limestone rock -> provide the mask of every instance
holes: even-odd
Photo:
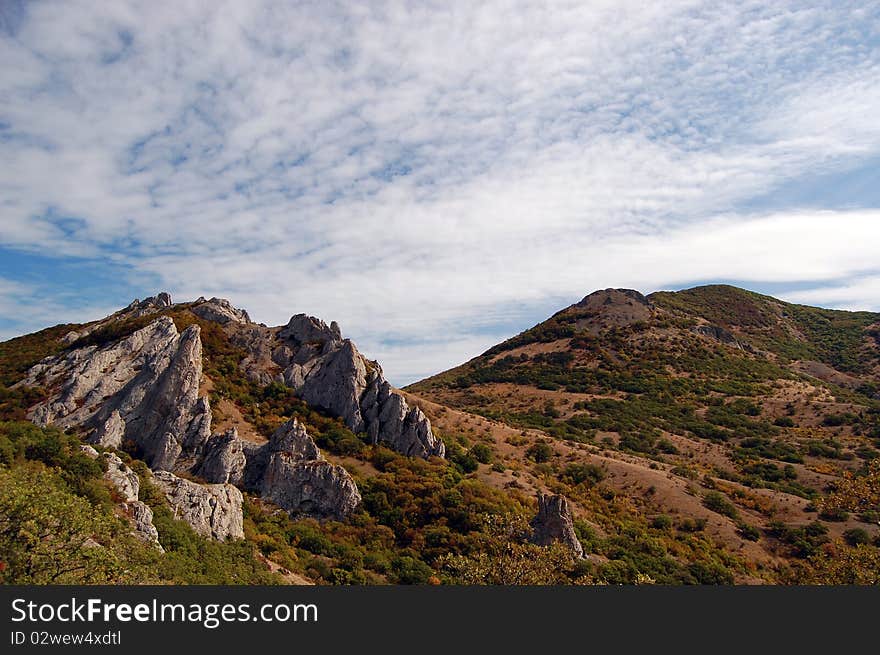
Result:
[[[123,463],[123,462],[117,455],[108,452],[103,454],[102,456],[107,465],[107,469],[104,474],[104,478],[112,483],[127,504],[138,500],[140,485],[139,477],[137,473]]]
[[[250,323],[251,319],[246,311],[241,309],[235,308],[228,300],[214,297],[206,301],[202,299],[189,310],[203,319],[223,324],[231,322],[244,323]]]
[[[295,418],[288,421],[277,429],[270,438],[268,445],[269,451],[273,453],[282,452],[287,454],[295,461],[324,460],[324,458],[314,441],[300,422]]]
[[[154,475],[154,480],[164,493],[176,517],[189,523],[198,534],[217,540],[244,538],[242,506],[243,498],[241,492],[231,484],[215,484],[203,485],[178,477],[167,471],[156,471]]]
[[[106,448],[120,448],[122,444],[125,431],[125,423],[118,410],[113,410],[105,423],[100,424],[93,434],[88,439],[89,442]]]
[[[578,539],[574,529],[572,516],[567,499],[562,495],[546,495],[540,492],[537,497],[538,503],[538,511],[531,523],[533,531],[532,541],[537,544],[546,546],[556,542],[561,543],[568,548],[575,557],[582,558],[584,555],[582,546]]]
[[[255,324],[227,323],[224,327],[232,342],[248,354],[240,364],[249,378],[261,384],[278,382],[290,387],[307,403],[342,419],[348,428],[355,432],[367,432],[375,443],[382,443],[399,452],[418,457],[445,456],[445,448],[441,440],[434,435],[429,420],[420,409],[410,407],[403,396],[388,384],[378,363],[366,359],[349,339],[344,340],[337,322],[326,323],[318,318],[298,314],[291,317],[287,325],[280,328],[269,328]]]
[[[263,479],[262,496],[295,515],[304,515],[341,520],[350,514],[362,500],[353,480],[344,468],[322,460],[301,461],[289,453],[280,452],[271,454]]]
[[[111,483],[115,487],[125,503],[137,501],[140,487],[138,474],[128,467],[124,463],[116,454],[108,452],[100,453],[90,445],[84,444],[79,447],[86,456],[103,461],[106,467],[103,478]]]
[[[148,543],[152,544],[161,551],[164,552],[164,548],[160,545],[158,532],[153,523],[153,513],[150,507],[141,501],[134,501],[126,504],[130,516],[134,524],[134,532],[135,536]]]
[[[354,480],[345,469],[327,462],[306,430],[295,418],[280,427],[273,434],[268,444],[251,453],[246,480],[263,497],[294,515],[305,515],[320,518],[343,519],[353,511],[362,500]]]
[[[239,485],[244,482],[244,473],[247,461],[242,442],[238,435],[236,428],[232,427],[223,434],[212,436],[206,444],[203,459],[198,469],[198,475],[210,483],[228,483]]]
[[[133,534],[144,541],[150,543],[164,553],[158,539],[158,532],[153,523],[153,513],[149,506],[138,500],[140,485],[139,477],[134,471],[126,466],[118,456],[112,453],[99,454],[92,446],[84,444],[80,446],[81,451],[93,459],[103,458],[106,463],[107,467],[103,477],[114,485],[120,495],[124,500],[119,506],[131,520],[134,527]]]
[[[30,418],[39,425],[54,424],[64,428],[79,426],[95,429],[90,441],[108,446],[119,446],[124,439],[130,439],[140,447],[149,466],[155,469],[187,468],[195,462],[210,434],[211,414],[207,399],[197,396],[202,373],[200,327],[192,325],[179,335],[171,317],[163,316],[125,338],[101,348],[87,346],[45,359],[30,369],[23,385],[41,385],[58,389],[50,398],[31,409]]]
[[[328,325],[322,320],[302,314],[298,314],[293,316],[279,334],[281,338],[300,344],[304,344],[316,342],[321,343],[329,341],[342,341],[341,332],[338,325],[335,321]]]
[[[429,420],[418,406],[410,408],[403,397],[392,389],[389,383],[377,375],[361,398],[360,405],[365,421],[366,432],[374,443],[385,443],[396,451],[409,456],[425,458],[432,456],[445,457],[445,444],[433,434]]]
[[[205,449],[205,457],[198,470],[199,474],[210,482],[233,482],[260,495],[295,516],[342,519],[351,513],[362,500],[354,481],[345,469],[327,462],[303,426],[294,418],[279,427],[267,443],[260,446],[241,440],[234,429],[210,439]]]
[[[690,328],[692,332],[709,338],[719,342],[737,348],[744,349],[731,332],[719,326],[713,325],[700,325]]]

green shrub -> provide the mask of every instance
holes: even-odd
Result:
[[[660,515],[653,518],[651,522],[651,526],[656,529],[663,530],[667,530],[671,528],[673,524],[672,518],[667,515]]]
[[[554,453],[554,451],[549,444],[542,442],[531,445],[526,452],[526,456],[537,463],[548,462]]]
[[[606,473],[602,467],[591,463],[573,463],[567,465],[563,470],[559,478],[571,485],[578,485],[586,482],[590,487],[602,481],[605,477]]]
[[[710,510],[728,517],[735,520],[738,516],[738,511],[734,505],[722,494],[716,491],[710,491],[703,499],[703,505]]]
[[[737,525],[737,533],[744,539],[751,541],[758,541],[761,535],[760,530],[754,526],[744,522],[739,522]]]
[[[485,464],[491,463],[493,456],[493,452],[490,446],[483,443],[476,443],[470,450],[470,454],[479,462]]]
[[[871,543],[871,537],[869,533],[862,528],[853,528],[845,531],[843,534],[844,541],[851,546],[856,546],[860,544],[867,544]]]

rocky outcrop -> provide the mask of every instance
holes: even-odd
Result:
[[[216,483],[228,483],[239,485],[244,484],[244,475],[247,461],[242,440],[238,436],[237,430],[233,427],[222,434],[213,436],[208,440],[204,452],[204,457],[197,470],[198,475],[209,482]]]
[[[122,418],[118,410],[113,410],[107,420],[100,424],[89,439],[90,443],[107,448],[119,448],[122,444],[125,432],[125,422]]]
[[[327,342],[342,342],[341,330],[334,320],[329,326],[322,320],[302,314],[298,314],[291,317],[288,323],[279,333],[280,338],[298,345],[313,343],[320,344]]]
[[[361,497],[354,481],[345,469],[326,461],[316,445],[305,429],[295,418],[276,429],[268,443],[260,446],[242,441],[234,430],[212,437],[205,450],[205,458],[198,473],[209,482],[234,482],[270,501],[295,516],[342,519],[349,515],[360,503]]]
[[[248,478],[260,480],[260,492],[263,497],[294,515],[304,515],[325,518],[344,519],[361,503],[361,496],[352,478],[344,468],[327,462],[303,426],[294,419],[284,424],[272,435],[264,453],[258,453],[253,460],[255,468],[260,468],[265,460],[265,469],[251,474]]]
[[[171,294],[162,292],[155,296],[146,298],[143,301],[136,299],[125,308],[100,321],[85,325],[67,333],[61,340],[65,345],[70,345],[96,331],[114,322],[135,318],[150,314],[156,313],[172,306]]]
[[[361,501],[361,497],[353,480],[343,467],[321,460],[299,461],[287,453],[273,453],[264,474],[262,488],[262,497],[295,515],[311,516],[341,520],[351,514]]]
[[[155,296],[149,297],[142,300],[135,299],[132,303],[120,312],[124,318],[134,318],[157,312],[171,307],[173,305],[171,294],[167,292],[160,292]]]
[[[138,500],[140,485],[139,477],[135,471],[125,465],[117,455],[108,452],[98,453],[91,445],[80,446],[83,453],[92,458],[101,460],[105,463],[106,469],[103,477],[114,486],[122,500],[119,506],[125,515],[129,517],[134,527],[133,534],[140,539],[153,545],[160,550],[165,551],[159,543],[158,532],[153,523],[153,513],[149,506]]]
[[[257,371],[256,378],[262,380],[272,365],[279,369],[278,378],[297,392],[308,403],[342,419],[348,428],[355,432],[366,432],[374,443],[382,443],[399,452],[416,457],[445,456],[445,445],[433,433],[429,420],[419,408],[409,406],[404,398],[385,380],[380,365],[362,356],[350,340],[343,338],[335,321],[329,325],[318,319],[300,314],[291,318],[287,325],[274,335],[274,346],[268,346],[265,339],[261,340],[250,334],[239,342],[251,352],[249,372]],[[271,352],[271,361],[266,361],[266,352]]]
[[[107,452],[100,455],[106,463],[107,467],[104,477],[114,485],[126,503],[137,502],[140,488],[140,483],[138,474],[123,463],[121,459],[115,454]]]
[[[713,325],[701,325],[691,328],[692,332],[709,338],[724,344],[739,348],[741,347],[734,335],[729,331],[719,326]]]
[[[243,498],[241,492],[231,484],[215,484],[203,485],[178,477],[167,471],[156,471],[153,477],[156,484],[162,489],[176,518],[186,521],[200,535],[217,540],[238,539],[244,538],[242,506]]]
[[[250,324],[251,320],[246,310],[235,308],[228,300],[214,297],[209,300],[200,299],[189,309],[195,314],[203,319],[223,324],[231,322]]]
[[[377,372],[367,389],[361,397],[360,406],[366,430],[373,443],[385,443],[396,451],[408,456],[426,458],[433,456],[445,457],[445,445],[431,430],[430,421],[418,406],[409,407],[402,395],[394,391],[388,382],[381,377],[381,372]]]
[[[186,469],[195,462],[210,434],[211,414],[207,399],[197,396],[202,373],[200,329],[194,324],[179,334],[171,318],[163,316],[114,344],[99,348],[92,346],[76,349],[44,360],[32,368],[23,384],[44,386],[57,389],[48,399],[31,409],[30,416],[35,423],[42,425],[53,424],[64,428],[79,426],[94,429],[88,440],[103,446],[117,447],[128,438],[140,447],[149,466],[155,469]]]
[[[140,501],[135,501],[126,504],[126,508],[131,519],[134,525],[134,532],[135,536],[148,543],[152,544],[164,553],[164,549],[159,542],[159,535],[157,530],[153,523],[153,513],[150,507],[146,504]]]
[[[580,558],[584,556],[583,548],[577,537],[574,529],[572,516],[567,499],[562,495],[548,495],[539,492],[537,497],[538,505],[538,512],[530,524],[533,530],[532,541],[537,544],[546,546],[556,542],[563,544],[575,557]]]

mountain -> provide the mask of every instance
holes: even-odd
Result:
[[[806,308],[731,287],[717,286],[646,296],[632,290],[601,290],[457,368],[398,391],[389,385],[378,362],[365,359],[336,323],[296,313],[284,326],[267,327],[221,298],[175,303],[167,293],[134,302],[110,316],[87,324],[66,324],[0,343],[0,517],[0,578],[7,582],[316,583],[435,583],[496,584],[876,582],[878,563],[880,408],[880,315]]]
[[[880,432],[880,314],[829,310],[797,305],[729,286],[713,285],[676,292],[642,293],[625,289],[600,290],[465,364],[407,387],[447,439],[456,432],[481,439],[509,469],[530,472],[499,483],[563,489],[573,503],[575,514],[588,519],[596,516],[592,495],[582,488],[592,484],[623,499],[651,522],[681,532],[700,522],[704,533],[744,559],[747,573],[766,580],[768,570],[802,562],[840,545],[835,540],[878,543],[877,500],[853,504],[849,513],[827,500],[830,493],[877,462]]]

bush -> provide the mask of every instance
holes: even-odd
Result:
[[[761,535],[760,530],[756,527],[741,521],[737,527],[737,531],[742,538],[751,541],[758,541]]]
[[[860,544],[867,544],[871,543],[871,536],[867,531],[861,528],[847,529],[843,534],[844,541],[851,546],[856,546]]]
[[[555,452],[549,444],[542,442],[533,444],[527,451],[525,455],[537,463],[548,462]]]
[[[427,584],[430,578],[433,574],[433,570],[426,564],[422,561],[409,556],[402,556],[394,559],[392,563],[392,570],[399,584]]]
[[[774,420],[774,425],[787,428],[794,427],[795,424],[792,418],[787,416],[782,416],[784,417],[779,417]]]
[[[721,492],[713,491],[706,494],[703,500],[703,505],[708,509],[719,514],[726,516],[732,519],[738,518],[738,512],[736,508]]]
[[[846,521],[849,517],[849,513],[843,509],[832,507],[825,507],[819,514],[819,518],[827,521],[838,522]]]
[[[477,443],[469,451],[472,456],[479,462],[485,464],[491,463],[493,456],[493,451],[488,445],[481,443]]]
[[[654,529],[666,530],[672,527],[673,523],[672,519],[667,515],[660,515],[653,518],[651,525]]]
[[[574,463],[566,466],[560,476],[562,480],[575,486],[587,482],[589,487],[605,479],[605,471],[598,465],[587,463]]]

